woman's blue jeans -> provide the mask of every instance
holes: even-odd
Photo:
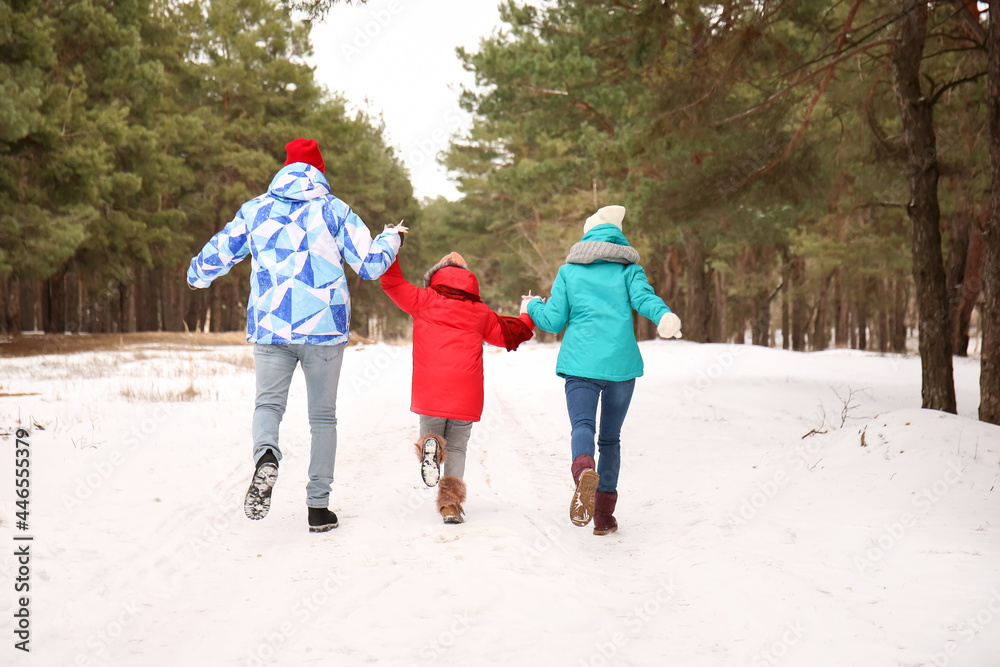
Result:
[[[308,470],[309,480],[306,489],[308,507],[327,508],[333,479],[337,445],[336,399],[345,345],[283,344],[254,344],[254,355],[256,374],[256,399],[252,425],[254,450],[253,455],[256,462],[270,447],[280,462],[281,454],[278,444],[279,426],[286,408],[288,391],[296,365],[301,364],[306,383],[308,413],[311,435],[310,461]]]
[[[571,424],[571,443],[573,460],[582,455],[595,456],[595,434],[600,455],[597,462],[597,469],[600,479],[597,490],[606,493],[616,492],[620,468],[620,432],[629,407],[635,384],[635,379],[621,382],[567,376],[564,381],[568,412]],[[600,431],[595,427],[598,403],[601,407]]]

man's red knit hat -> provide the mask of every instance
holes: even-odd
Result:
[[[303,162],[311,165],[325,173],[325,164],[317,143],[314,139],[297,138],[286,144],[287,156],[285,166],[298,162]]]

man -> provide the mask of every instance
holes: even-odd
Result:
[[[339,526],[336,514],[328,509],[337,447],[336,398],[344,350],[349,339],[350,299],[343,263],[349,264],[364,280],[378,279],[394,262],[407,227],[389,225],[374,239],[362,220],[342,201],[333,195],[324,173],[325,165],[316,140],[298,138],[288,143],[286,164],[274,177],[266,193],[243,204],[233,220],[215,235],[192,261],[186,277],[191,288],[204,288],[248,255],[252,255],[251,288],[247,312],[247,341],[255,343],[256,399],[252,424],[255,471],[243,505],[249,519],[262,519],[268,512],[281,456],[278,433],[294,368],[300,363],[306,380],[311,447],[306,495],[309,532],[324,532]]]

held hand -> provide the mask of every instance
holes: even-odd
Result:
[[[405,235],[407,231],[408,233],[408,228],[402,224],[405,221],[401,220],[398,224],[394,226],[389,224],[385,225],[383,233],[388,232],[394,232],[399,235],[400,243],[401,248],[405,240]]]
[[[398,224],[394,225],[388,224],[385,225],[383,232],[389,231],[399,233],[401,236],[407,232],[409,228],[403,225],[403,219]]]
[[[543,299],[536,295],[532,295],[529,289],[528,295],[522,295],[522,300],[520,308],[520,314],[528,314],[528,303],[534,299]]]
[[[658,334],[663,338],[676,338],[678,339],[682,337],[681,330],[681,322],[678,316],[671,312],[667,312],[661,319],[657,327]]]

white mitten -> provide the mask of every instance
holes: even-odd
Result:
[[[681,338],[681,322],[678,316],[671,312],[667,312],[661,319],[657,327],[658,334],[663,338]]]

